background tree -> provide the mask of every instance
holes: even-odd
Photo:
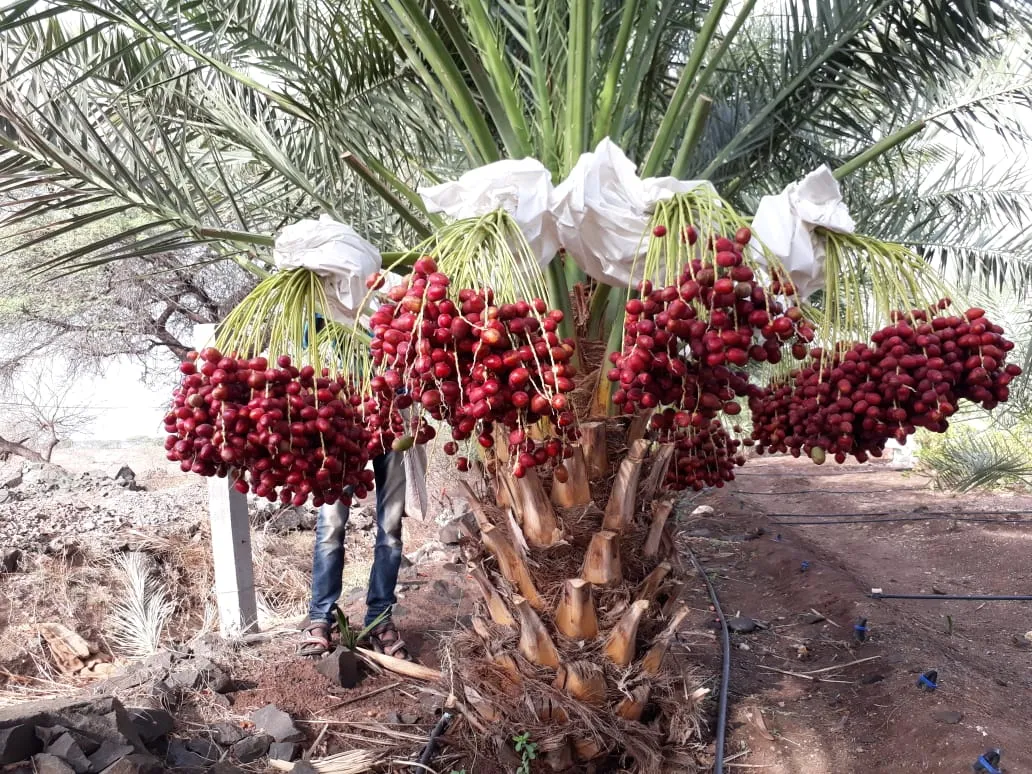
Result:
[[[0,403],[3,407],[3,423],[0,438],[0,453],[7,455],[13,454],[34,462],[50,462],[55,448],[90,424],[95,418],[89,407],[90,396],[76,390],[73,374],[66,370],[56,370],[52,365],[36,360],[26,367],[18,380],[0,392]]]

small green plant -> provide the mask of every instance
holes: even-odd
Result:
[[[467,774],[466,769],[458,770],[453,769],[448,773],[451,774]]]
[[[530,736],[527,731],[521,734],[513,736],[513,740],[516,752],[520,754],[522,759],[520,765],[516,771],[516,774],[530,774],[531,770],[531,762],[535,760],[538,756],[538,744],[530,741]]]
[[[383,612],[368,625],[360,629],[351,627],[347,615],[343,613],[339,606],[335,605],[334,610],[340,634],[340,644],[349,650],[354,651],[360,641],[364,639],[367,635],[390,615],[390,609]]]

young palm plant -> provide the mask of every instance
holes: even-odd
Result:
[[[264,275],[269,273],[268,248],[278,227],[321,210],[352,224],[390,253],[384,261],[425,281],[393,294],[374,325],[373,372],[349,375],[385,396],[409,376],[404,359],[377,359],[377,335],[394,349],[401,338],[375,332],[449,298],[462,318],[508,303],[508,332],[556,334],[507,370],[506,395],[540,398],[538,408],[495,412],[488,397],[454,441],[478,437],[484,485],[469,495],[479,529],[468,538],[472,574],[486,603],[470,634],[450,642],[455,690],[470,726],[504,745],[519,731],[553,771],[593,762],[640,771],[698,771],[699,700],[707,693],[665,657],[686,611],[677,604],[685,579],[668,520],[676,502],[661,489],[684,476],[722,485],[727,468],[685,466],[650,421],[651,406],[609,393],[607,355],[619,356],[625,324],[642,314],[633,281],[606,281],[573,246],[538,263],[505,211],[451,221],[431,212],[416,189],[498,160],[536,157],[557,184],[607,137],[637,162],[638,175],[701,178],[717,188],[692,187],[641,213],[643,253],[630,273],[664,285],[684,269],[692,276],[728,269],[706,236],[726,236],[741,286],[764,273],[784,294],[784,273],[768,249],[750,246],[749,217],[759,199],[827,163],[869,237],[824,235],[831,270],[812,302],[784,310],[785,341],[862,336],[896,308],[928,308],[941,290],[927,263],[896,240],[941,255],[952,249],[936,226],[957,198],[934,196],[920,167],[941,152],[944,132],[973,140],[981,123],[1020,143],[1024,126],[1006,111],[1028,106],[1029,82],[1022,72],[959,100],[951,87],[1028,40],[1018,36],[1030,19],[1024,4],[1002,1],[818,0],[808,3],[563,0],[387,0],[383,3],[271,2],[170,6],[138,0],[63,0],[42,8],[26,0],[0,15],[6,40],[2,93],[4,193],[18,201],[12,223],[29,225],[41,213],[61,216],[61,230],[132,213],[137,223],[39,267],[78,271],[100,262],[201,244]],[[719,413],[733,419],[745,389],[721,384],[697,450],[732,462],[737,446]],[[281,309],[282,346],[303,356],[321,292]],[[440,360],[440,389],[418,382],[403,401],[433,419],[466,421],[442,409],[456,369]],[[976,187],[969,195],[1012,220],[1028,212],[1023,192],[982,194]],[[539,476],[537,452],[563,460],[551,478]],[[444,342],[469,337],[461,320],[450,319]],[[432,426],[417,419],[416,440],[429,440]],[[502,339],[490,316],[482,340]],[[414,316],[397,328],[424,335]],[[978,233],[980,253],[999,235]],[[629,415],[612,419],[615,399]]]

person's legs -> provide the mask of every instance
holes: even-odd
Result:
[[[373,459],[377,506],[377,534],[367,596],[367,612],[365,622],[367,626],[396,603],[395,589],[402,556],[402,518],[404,514],[406,487],[403,459],[401,453],[388,453]]]
[[[309,621],[334,623],[333,606],[340,596],[342,589],[342,577],[344,562],[344,546],[346,525],[349,517],[349,508],[338,502],[332,505],[325,505],[320,508],[316,528],[316,539],[312,571],[312,596],[309,614]]]

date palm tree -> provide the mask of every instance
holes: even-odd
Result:
[[[73,232],[90,222],[133,223],[39,266],[41,270],[81,271],[104,262],[202,245],[264,277],[272,273],[268,252],[278,227],[320,211],[351,223],[388,253],[402,254],[451,226],[429,212],[415,189],[495,160],[533,156],[559,180],[601,139],[609,137],[638,162],[639,174],[708,179],[734,210],[750,212],[759,199],[824,163],[835,170],[863,234],[911,245],[927,259],[959,260],[1014,286],[1029,275],[1028,248],[1014,237],[1029,216],[1028,190],[1020,172],[1002,172],[988,185],[958,161],[958,144],[977,147],[987,128],[1001,141],[1023,149],[1032,84],[1027,66],[1029,9],[1011,0],[853,0],[694,2],[683,0],[383,0],[161,4],[147,0],[24,0],[0,12],[2,51],[0,191],[14,202],[8,224],[28,226],[44,215],[58,232]],[[671,667],[666,652],[685,614],[676,604],[685,579],[668,525],[674,501],[657,495],[671,453],[642,437],[647,417],[610,420],[604,394],[581,412],[581,442],[565,481],[506,477],[503,456],[484,455],[487,486],[469,497],[478,524],[468,540],[472,575],[484,596],[484,617],[474,618],[473,634],[452,641],[454,690],[470,728],[504,743],[516,731],[529,732],[546,764],[557,771],[600,759],[637,771],[699,771],[697,703],[706,692]],[[611,349],[619,348],[624,295],[587,278],[575,260],[553,260],[540,281],[569,322],[576,301],[587,338],[612,323]],[[874,299],[873,312],[884,315],[886,299],[906,301],[885,287],[887,275],[921,271],[892,250],[863,252],[843,263],[835,286]],[[830,292],[813,305],[835,306]],[[599,362],[585,364],[598,383]]]

